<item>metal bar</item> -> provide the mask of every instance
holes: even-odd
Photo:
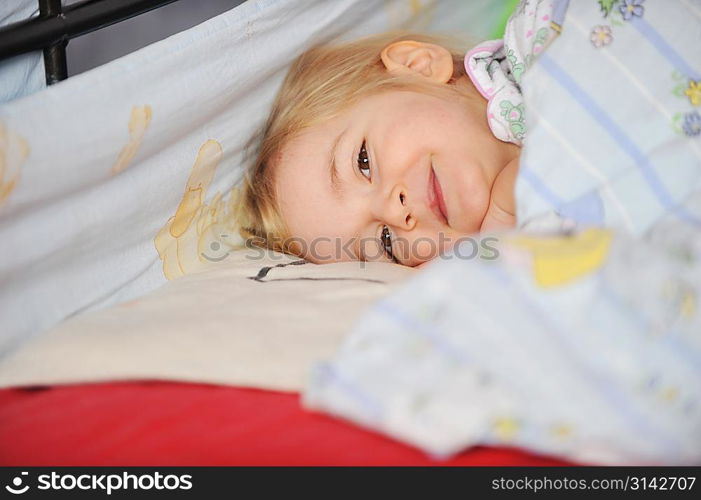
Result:
[[[33,51],[57,44],[124,20],[170,3],[177,0],[86,0],[82,2],[66,6],[62,13],[49,17],[41,16],[0,28],[0,59],[6,58]]]
[[[63,41],[43,49],[46,80],[47,85],[52,85],[67,78],[67,66],[66,53],[65,49],[67,42]]]
[[[47,85],[51,85],[67,78],[66,45],[68,40],[62,40],[43,49],[45,72]],[[57,17],[61,16],[62,12],[61,0],[39,0],[40,18],[46,18]]]

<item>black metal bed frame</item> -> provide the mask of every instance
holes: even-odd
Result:
[[[63,7],[60,0],[38,0],[39,16],[5,26],[0,29],[0,60],[37,50],[43,50],[47,86],[67,78],[66,47],[69,40],[125,20],[171,3],[177,0],[86,0]]]

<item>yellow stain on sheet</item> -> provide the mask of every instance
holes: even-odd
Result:
[[[233,211],[236,198],[233,189],[228,200],[224,200],[221,194],[217,193],[209,204],[206,203],[206,195],[222,157],[222,147],[216,140],[208,140],[200,148],[185,187],[184,193],[175,213],[158,233],[153,241],[163,264],[164,276],[169,280],[200,269],[208,263],[220,261],[227,256],[231,246],[226,244],[230,241],[233,246],[236,231],[229,216]]]
[[[20,168],[25,161],[29,154],[30,150],[28,143],[24,138],[7,129],[4,124],[0,121],[0,207],[5,203],[16,187],[19,181],[21,172]]]
[[[682,318],[686,320],[692,319],[696,313],[697,293],[695,287],[691,284],[682,279],[671,279],[663,284],[660,292],[662,301]]]
[[[527,249],[532,252],[535,279],[538,285],[545,288],[559,286],[570,282],[585,276],[600,268],[606,260],[613,237],[611,232],[600,229],[589,229],[575,236],[545,237],[517,237],[511,240],[515,246]]]
[[[112,175],[115,175],[127,168],[136,154],[142,142],[151,121],[152,113],[152,108],[148,105],[142,106],[134,106],[132,109],[128,126],[129,134],[130,138],[127,144],[121,151],[111,170]]]
[[[680,309],[681,314],[683,318],[690,319],[695,315],[696,311],[696,294],[692,291],[687,291],[683,296]]]
[[[679,393],[678,387],[673,386],[668,386],[662,390],[661,395],[662,400],[666,402],[670,402],[674,401],[677,397]]]
[[[384,7],[387,19],[387,30],[403,29],[426,30],[434,13],[437,0],[385,0]]]
[[[508,417],[499,418],[494,421],[493,427],[493,431],[498,438],[504,441],[508,441],[514,438],[520,429],[520,425],[518,421],[512,418]]]
[[[573,435],[573,430],[571,426],[566,424],[558,424],[551,427],[550,431],[554,438],[560,440],[564,440],[569,438]]]

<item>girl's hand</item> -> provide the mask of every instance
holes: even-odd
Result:
[[[517,158],[506,165],[496,178],[492,187],[490,200],[488,209],[480,228],[480,232],[511,228],[516,225],[515,206],[515,194],[514,189],[519,166],[519,159]]]

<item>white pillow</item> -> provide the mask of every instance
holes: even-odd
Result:
[[[355,320],[370,303],[388,293],[394,285],[417,271],[393,264],[351,262],[317,265],[286,255],[258,250],[236,250],[221,262],[213,263],[201,271],[174,280],[148,295],[114,307],[73,317],[46,333],[29,341],[0,362],[0,387],[77,383],[114,380],[159,379],[234,385],[297,392],[303,385],[308,367],[315,361],[330,356]]]

